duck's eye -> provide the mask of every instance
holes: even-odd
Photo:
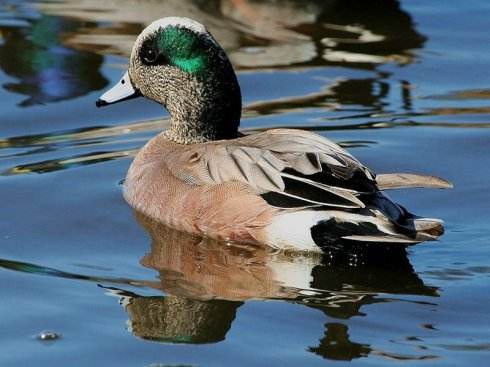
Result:
[[[150,65],[156,63],[156,62],[158,59],[158,52],[152,47],[147,47],[142,49],[141,56],[143,62]]]

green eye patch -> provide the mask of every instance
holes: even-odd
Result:
[[[156,36],[155,43],[159,53],[165,56],[169,63],[178,67],[185,72],[194,74],[203,71],[207,64],[207,59],[206,50],[203,43],[198,34],[184,28],[174,26],[170,26],[158,31]]]

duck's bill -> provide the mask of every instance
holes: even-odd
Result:
[[[141,94],[138,89],[134,88],[130,79],[127,70],[118,83],[109,90],[102,95],[96,102],[96,106],[100,107],[115,103],[120,102],[141,96]]]

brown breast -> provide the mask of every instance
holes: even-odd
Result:
[[[262,228],[271,223],[272,218],[276,210],[244,183],[233,181],[210,185],[196,185],[188,169],[184,169],[186,176],[181,175],[179,170],[189,166],[193,158],[193,147],[198,148],[199,144],[193,145],[182,145],[171,142],[161,134],[148,142],[137,155],[130,167],[126,178],[124,190],[124,197],[131,206],[152,218],[177,229],[219,239],[244,242],[256,242],[256,233]]]

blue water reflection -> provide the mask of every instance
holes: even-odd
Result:
[[[81,26],[79,22],[58,17],[42,16],[36,19],[26,19],[27,24],[23,26],[6,26],[0,25],[3,41],[0,47],[0,66],[7,75],[14,77],[17,81],[4,83],[3,88],[10,92],[24,95],[28,97],[19,103],[19,107],[27,107],[37,104],[57,102],[82,96],[90,92],[104,88],[108,83],[99,70],[103,61],[103,57],[89,52],[75,50],[62,45],[62,35],[74,31]]]

